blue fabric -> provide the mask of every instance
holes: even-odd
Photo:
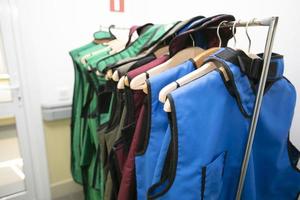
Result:
[[[296,91],[292,84],[288,82],[284,77],[274,83],[264,96],[259,120],[253,146],[253,151],[249,166],[244,192],[244,198],[249,200],[248,196],[250,192],[253,198],[250,199],[283,199],[292,200],[296,199],[297,193],[300,192],[300,171],[296,171],[291,164],[288,152],[289,132],[293,116],[296,99]],[[299,157],[299,152],[297,156]]]
[[[244,117],[236,105],[236,101],[228,92],[219,73],[215,71],[201,78],[190,83],[176,90],[171,94],[175,105],[172,109],[176,113],[176,118],[171,119],[177,124],[178,135],[172,131],[172,138],[178,137],[178,148],[174,150],[178,152],[178,156],[175,179],[172,184],[171,188],[162,196],[158,199],[175,199],[184,194],[184,199],[201,199],[202,175],[202,167],[211,164],[214,159],[223,152],[228,151],[228,161],[231,157],[233,167],[236,172],[230,175],[225,173],[223,177],[223,185],[230,185],[235,188],[233,184],[237,182],[238,175],[238,171],[240,164],[236,158],[242,156],[241,150],[229,149],[224,147],[228,134],[232,134],[240,138],[244,132],[245,134],[250,121]],[[229,193],[230,190],[221,195],[233,200],[234,192]],[[213,177],[203,177],[208,182]],[[229,165],[225,166],[224,172],[229,171],[225,169]],[[231,142],[240,141],[236,139]],[[227,117],[229,112],[231,117]],[[221,194],[214,194],[219,196]]]
[[[153,177],[157,159],[159,154],[160,149],[168,124],[168,118],[167,113],[165,113],[163,109],[163,105],[158,99],[160,90],[165,86],[170,83],[191,72],[195,69],[195,67],[192,61],[189,60],[185,62],[156,76],[150,78],[147,82],[149,93],[151,108],[150,113],[150,130],[147,130],[146,145],[144,151],[136,156],[135,161],[136,169],[137,191],[137,196],[139,200],[147,199],[146,196],[147,191],[152,182]]]
[[[192,36],[195,43],[195,46],[201,47],[205,49],[209,48],[208,47],[208,42],[204,34],[200,32],[199,33],[190,35]],[[179,35],[194,28],[199,25],[203,24],[206,20],[207,22],[207,18],[202,18],[191,22],[191,23],[186,24],[178,33],[178,35]]]
[[[199,20],[193,21],[193,22],[186,25],[177,33],[180,34],[192,28],[193,28],[203,21],[203,19],[206,19],[204,18],[200,19],[197,19]]]
[[[172,92],[169,96],[172,107],[172,131],[167,129],[153,180],[153,186],[149,193],[151,197],[159,196],[155,199],[176,199],[180,197],[184,199],[234,199],[237,187],[240,170],[246,144],[250,119],[243,112],[250,115],[253,108],[255,97],[248,78],[241,72],[238,66],[212,56],[226,64],[233,78],[239,96],[239,100],[228,91],[219,72],[214,71]],[[299,159],[300,153],[296,149],[288,148],[288,134],[292,120],[296,96],[295,88],[285,79],[283,78],[276,81],[267,91],[264,97],[253,148],[253,153],[250,158],[242,199],[251,200],[276,199],[296,199],[297,194],[300,190],[300,173],[293,168],[292,164]],[[167,179],[162,179],[162,170],[166,160],[167,148],[172,148],[172,154],[178,156],[172,159],[176,164],[176,173],[169,172]],[[289,158],[289,152],[292,152],[293,157]]]

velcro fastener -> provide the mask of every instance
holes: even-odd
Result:
[[[225,49],[215,54],[215,56],[232,63],[240,67],[241,71],[246,74],[249,78],[255,81],[259,80],[262,72],[263,64],[262,54],[257,55],[262,57],[256,58],[251,58],[242,51],[240,50],[236,51],[232,49],[228,48],[223,48]],[[283,75],[284,68],[283,61],[283,56],[273,53],[271,58],[268,75],[267,80],[270,81],[275,80],[282,77]]]

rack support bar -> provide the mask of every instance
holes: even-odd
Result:
[[[269,27],[265,49],[263,59],[264,57],[263,67],[260,79],[254,108],[249,131],[248,138],[243,161],[240,174],[238,187],[236,195],[236,200],[240,200],[243,190],[245,178],[247,172],[249,160],[251,153],[255,134],[261,106],[263,98],[264,91],[267,77],[269,70],[269,66],[271,58],[272,52],[273,43],[277,26],[278,22],[278,17],[271,17],[269,23]],[[269,21],[264,19],[262,24],[265,25]]]

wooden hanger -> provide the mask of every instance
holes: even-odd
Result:
[[[158,58],[162,56],[167,55],[169,52],[169,46],[167,46],[169,45],[165,46],[161,48],[160,48],[153,53],[154,54],[156,58]]]
[[[227,82],[229,80],[229,76],[228,76],[226,71],[224,67],[219,64],[213,62],[209,62],[205,64],[200,68],[179,79],[175,82],[171,83],[174,85],[175,84],[181,86],[185,85],[197,79],[202,77],[211,72],[217,68],[222,72]],[[167,112],[171,112],[171,108],[170,104],[169,99],[166,99],[164,106],[164,111]],[[178,88],[177,86],[176,88]]]
[[[172,83],[168,85],[161,90],[159,94],[159,99],[162,103],[166,103],[164,105],[164,110],[167,112],[171,112],[171,108],[169,100],[167,99],[166,98],[169,93],[175,90],[179,87],[187,84],[193,81],[194,80],[199,78],[211,72],[217,68],[217,64],[213,63],[214,62],[209,62],[201,66],[206,58],[213,53],[220,49],[222,44],[222,40],[219,31],[220,26],[227,21],[222,21],[218,26],[217,30],[217,34],[219,41],[219,47],[211,48],[194,58],[194,60],[198,69],[184,76]],[[220,69],[220,70],[224,75],[226,81],[229,80],[228,76],[225,70],[226,69]],[[223,68],[221,65],[220,68]]]
[[[201,49],[203,48],[195,47],[190,47],[180,51],[172,57],[167,61],[149,70],[145,73],[143,73],[137,76],[131,80],[130,84],[130,88],[134,90],[140,90],[144,88],[146,86],[144,85],[146,78],[147,80],[147,75],[148,73],[149,77],[154,76],[163,72],[167,70],[180,64],[186,60],[187,60],[194,57],[205,50]]]
[[[203,65],[205,59],[211,55],[212,54],[219,50],[221,48],[215,47],[209,49],[204,51],[198,55],[194,58],[193,59],[196,66],[198,68],[202,65]],[[159,94],[159,101],[162,101],[160,102],[165,103],[166,98],[168,94],[177,89],[178,85],[174,82],[169,84],[162,89]],[[194,77],[189,77],[187,74],[187,78],[192,78]]]
[[[212,47],[214,48],[210,48],[204,51],[198,55],[194,58],[193,59],[196,66],[196,68],[198,68],[203,65],[204,62],[206,58],[207,58],[214,53],[219,50],[221,49],[218,47]]]

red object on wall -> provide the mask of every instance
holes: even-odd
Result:
[[[124,12],[124,0],[110,0],[110,11],[113,12]]]

